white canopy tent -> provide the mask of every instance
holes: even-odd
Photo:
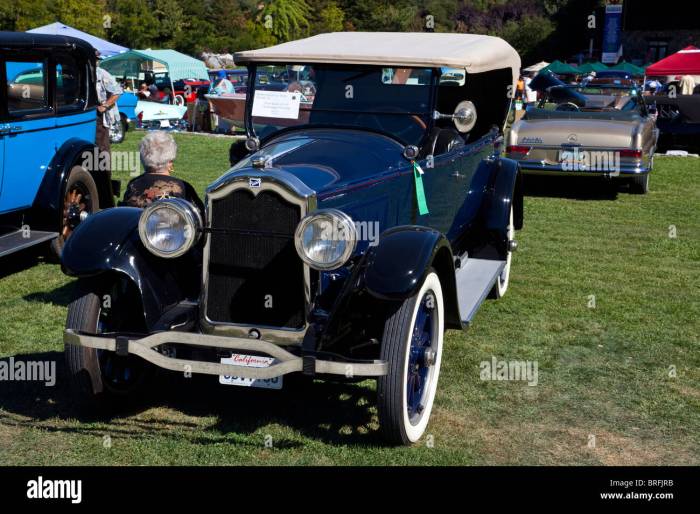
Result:
[[[538,72],[549,65],[551,63],[544,61],[539,62],[528,67],[523,69],[524,73],[525,72],[535,73]]]

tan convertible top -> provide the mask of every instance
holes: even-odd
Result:
[[[521,63],[518,53],[505,41],[496,37],[481,35],[447,33],[363,32],[336,32],[323,34],[266,48],[235,53],[234,59],[237,64],[253,62],[271,62],[326,63],[403,66],[410,67],[440,67],[463,68],[469,73],[478,73],[497,69],[512,68],[513,82],[517,80]]]

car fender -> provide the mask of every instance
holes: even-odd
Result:
[[[166,310],[183,300],[196,295],[198,291],[192,291],[191,283],[199,282],[201,275],[199,252],[194,249],[184,256],[176,259],[163,259],[152,254],[142,245],[138,232],[138,224],[142,210],[134,207],[118,207],[101,211],[82,222],[66,242],[61,258],[62,269],[65,274],[77,277],[94,277],[110,273],[120,274],[128,278],[138,290],[141,296],[144,319],[148,328],[152,330]]]
[[[506,238],[511,206],[514,211],[514,223],[516,231],[523,227],[523,191],[522,176],[518,163],[512,159],[498,158],[490,162],[492,171],[487,190],[487,194],[482,205],[483,226],[488,231],[497,235],[499,240]]]
[[[390,229],[381,234],[377,245],[369,248],[365,257],[363,280],[364,288],[374,297],[385,300],[404,300],[415,294],[421,286],[431,267],[435,269],[441,281],[446,309],[446,325],[460,327],[455,278],[454,260],[450,243],[442,233],[430,228],[418,226],[399,226]]]
[[[60,220],[60,211],[65,193],[65,189],[71,169],[77,164],[81,164],[85,159],[86,152],[92,156],[96,155],[97,148],[93,143],[83,139],[71,138],[65,142],[58,150],[48,166],[32,208],[35,222],[51,230],[59,230]],[[101,208],[113,206],[112,186],[107,174],[97,169],[86,169],[93,178],[97,186]]]

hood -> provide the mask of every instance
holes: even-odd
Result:
[[[265,168],[255,168],[251,163],[264,157],[268,162],[266,167],[284,171],[293,175],[320,196],[375,178],[379,175],[390,174],[407,165],[407,160],[402,156],[403,146],[389,137],[365,131],[346,129],[311,129],[293,131],[275,138],[254,154],[247,157],[238,163],[219,180],[227,180],[237,175],[247,175],[264,176]]]

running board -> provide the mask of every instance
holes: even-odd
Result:
[[[16,231],[0,236],[0,257],[13,253],[44,242],[52,240],[58,236],[58,232],[49,232],[33,230],[26,231],[21,230]]]
[[[501,272],[505,266],[505,261],[469,258],[461,267],[456,270],[456,280],[457,292],[460,315],[463,325],[468,325],[475,315],[479,307],[488,295]]]

